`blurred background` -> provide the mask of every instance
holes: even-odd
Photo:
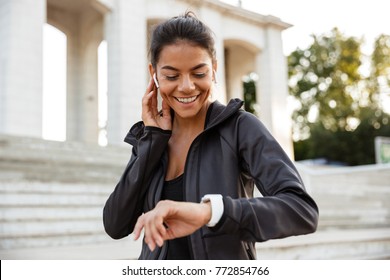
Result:
[[[146,0],[0,0],[0,259],[136,259],[141,245],[130,237],[120,240],[112,240],[103,232],[102,209],[126,165],[132,149],[122,141],[131,125],[141,118],[140,102],[149,79],[147,50],[150,30],[156,23],[191,9],[215,32],[218,64],[218,83],[213,97],[223,103],[237,97],[245,100],[245,109],[258,116],[295,162],[309,191],[320,207],[319,229],[315,234],[257,243],[258,259],[390,259],[390,18],[386,15],[385,0],[316,2],[305,0],[291,1]]]

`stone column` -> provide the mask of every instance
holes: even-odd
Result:
[[[0,0],[0,133],[18,135],[37,137],[42,137],[42,86],[43,73],[42,69],[43,53],[42,49],[43,43],[43,25],[46,20],[46,0],[38,0],[34,1],[26,0],[12,1]]]
[[[75,23],[72,27],[72,29],[67,35],[68,58],[67,69],[67,140],[94,143],[98,143],[98,47],[103,37],[102,31],[103,29],[103,17],[95,9],[88,9],[72,16],[75,18]]]
[[[215,44],[217,63],[217,68],[216,75],[217,83],[214,90],[212,98],[219,101],[224,104],[226,104],[227,100],[225,74],[225,66],[224,43],[222,36],[223,32],[223,25],[222,27],[223,19],[221,13],[215,10],[210,9],[203,6],[199,8],[198,16],[204,23],[208,25],[210,29],[214,32],[215,36]]]
[[[123,143],[123,140],[132,124],[141,119],[141,101],[146,89],[147,75],[147,42],[146,1],[140,0],[129,1],[125,0],[117,0],[113,2],[112,12],[107,14],[105,18],[105,30],[108,52],[108,108],[107,135],[109,144],[118,144]]]
[[[262,121],[271,132],[281,145],[289,156],[293,159],[293,151],[291,135],[291,119],[288,112],[287,103],[288,92],[287,81],[287,61],[282,49],[281,31],[268,26],[264,31],[265,40],[264,49],[257,55],[256,62],[257,73],[259,74],[259,80],[256,87],[257,100],[260,105],[260,118]]]

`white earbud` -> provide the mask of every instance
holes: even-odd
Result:
[[[156,73],[154,73],[153,78],[155,84],[157,88],[159,88],[159,84],[156,77]]]
[[[215,84],[219,83],[217,81],[217,76],[216,78],[217,74],[216,76],[216,71],[214,70],[213,69],[214,79]]]

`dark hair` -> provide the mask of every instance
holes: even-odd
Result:
[[[179,41],[182,40],[200,47],[206,49],[214,61],[216,53],[214,43],[213,33],[209,27],[199,20],[193,12],[188,11],[183,15],[174,17],[156,25],[152,33],[151,41],[149,51],[150,60],[153,67],[156,67],[161,51],[165,46],[174,44]]]

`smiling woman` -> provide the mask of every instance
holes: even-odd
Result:
[[[213,35],[210,29],[190,11],[182,15],[163,21],[154,28],[151,37],[149,75],[156,78],[157,83],[151,78],[142,99],[142,120],[131,127],[125,141],[133,146],[129,163],[114,190],[107,200],[103,212],[103,219],[106,232],[114,239],[126,237],[133,231],[135,240],[145,231],[140,259],[256,259],[255,242],[314,232],[317,226],[318,210],[316,204],[306,191],[298,173],[291,160],[258,118],[242,109],[243,101],[234,98],[226,105],[211,100],[217,67]],[[264,197],[254,197],[255,184]],[[158,106],[158,93],[162,100],[162,111]]]

